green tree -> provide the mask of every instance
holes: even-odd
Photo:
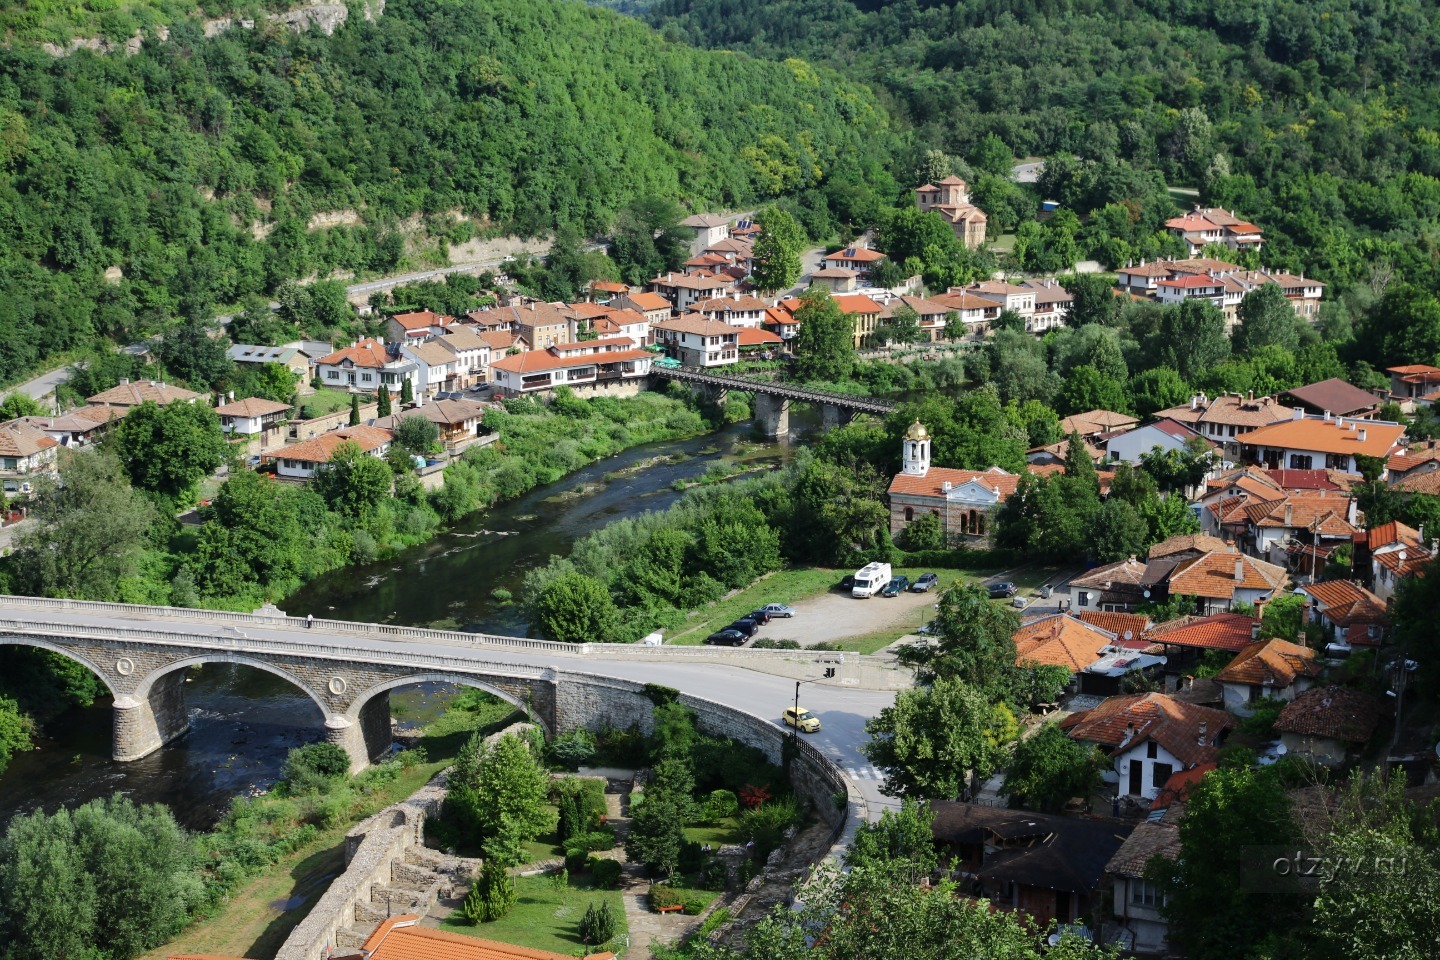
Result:
[[[408,377],[402,379],[400,401],[402,406],[408,406],[414,403],[413,385],[412,380]]]
[[[23,392],[16,391],[6,395],[0,405],[0,422],[8,421],[22,417],[37,416],[42,416],[45,412],[38,402]]]
[[[1238,308],[1238,324],[1231,339],[1235,350],[1245,352],[1266,346],[1276,346],[1288,352],[1294,352],[1299,346],[1299,330],[1294,309],[1279,284],[1267,283],[1252,290],[1244,296]]]
[[[441,451],[439,427],[422,414],[412,413],[401,418],[395,429],[394,443],[403,450],[419,455],[428,455]]]
[[[228,341],[224,336],[212,336],[212,329],[207,322],[191,319],[169,331],[158,344],[157,352],[166,369],[192,386],[213,389],[233,375],[234,365],[227,355]]]
[[[1095,559],[1102,563],[1116,562],[1134,556],[1143,556],[1151,541],[1149,525],[1136,508],[1123,500],[1111,498],[1102,503],[1096,517],[1093,535],[1093,554]]]
[[[926,804],[906,798],[899,811],[883,810],[879,820],[860,824],[845,854],[845,864],[852,869],[868,865],[879,866],[890,863],[903,864],[910,870],[910,883],[917,884],[921,878],[929,877],[941,864],[932,829],[934,814]]]
[[[1151,416],[1160,410],[1187,403],[1193,394],[1192,388],[1170,367],[1158,366],[1139,372],[1131,378],[1129,390],[1134,412],[1142,418]]]
[[[1158,328],[1147,340],[1147,350],[1155,364],[1168,366],[1176,371],[1182,379],[1194,382],[1230,355],[1230,345],[1223,313],[1209,301],[1191,298],[1176,307],[1169,307],[1160,311]]]
[[[1100,787],[1104,758],[1095,747],[1072,740],[1056,724],[1048,723],[1033,735],[1018,742],[1005,772],[1004,782],[1000,792],[1011,799],[1012,805],[1047,812],[1056,812],[1073,797],[1087,797]]]
[[[1119,325],[1121,314],[1121,301],[1115,294],[1115,288],[1100,274],[1080,274],[1063,278],[1062,284],[1073,299],[1066,313],[1065,320],[1068,326],[1076,329],[1092,324],[1113,327]]]
[[[474,881],[462,904],[461,911],[466,920],[475,925],[497,921],[506,916],[518,901],[518,897],[513,880],[504,865],[492,858],[485,862],[477,873]]]
[[[204,898],[191,841],[166,808],[158,805],[137,806],[118,794],[106,800],[94,800],[74,810],[14,816],[0,844],[0,939],[5,945],[5,956],[14,960],[48,960],[55,957],[124,960],[162,944],[181,929]]]
[[[281,781],[288,796],[301,796],[309,794],[326,793],[350,772],[350,757],[338,745],[324,742],[310,744],[290,751],[283,768]]]
[[[598,903],[591,902],[579,925],[579,933],[582,943],[586,946],[599,946],[607,943],[614,938],[617,930],[617,922],[606,899]]]
[[[970,156],[971,164],[976,170],[997,176],[1006,177],[1010,176],[1011,168],[1014,163],[1014,155],[1010,147],[997,135],[989,133],[977,143]]]
[[[547,639],[559,642],[581,643],[588,642],[607,642],[618,639],[619,615],[613,599],[603,583],[591,577],[578,573],[566,573],[549,581],[538,594],[531,598],[528,605],[536,629]]]
[[[333,509],[345,516],[353,518],[365,518],[380,505],[391,492],[393,476],[389,466],[382,460],[365,452],[355,442],[347,441],[337,446],[328,461],[317,469],[311,481],[311,487]]]
[[[1015,668],[1015,648],[1013,636],[1020,626],[1020,617],[1012,607],[992,602],[984,585],[956,581],[941,594],[932,626],[937,642],[934,646],[901,649],[901,662],[917,667],[917,680],[924,684],[939,679],[957,680],[988,695],[1002,699],[1007,692],[1011,675]]]
[[[158,515],[150,501],[128,484],[120,461],[107,451],[101,450],[77,453],[62,451],[57,482],[40,479],[30,514],[39,524],[19,537],[16,555],[16,582],[23,592],[44,596],[99,600],[116,599],[119,581],[132,574]]]
[[[388,386],[382,384],[379,388],[377,400],[377,417],[382,418],[391,416],[392,410],[392,405],[390,392]]]
[[[866,722],[866,732],[873,738],[861,748],[867,758],[885,774],[884,792],[892,796],[917,799],[952,799],[960,797],[966,788],[968,775],[978,783],[993,774],[1001,765],[1008,747],[1004,734],[1014,729],[1013,718],[1002,720],[986,695],[961,681],[941,677],[928,687],[899,692],[894,704]]]
[[[1067,415],[1098,409],[1120,412],[1129,412],[1131,402],[1123,381],[1102,373],[1094,367],[1087,364],[1074,367],[1066,378],[1057,402],[1059,411]]]
[[[801,305],[795,312],[798,331],[794,340],[794,349],[797,359],[797,374],[802,380],[830,382],[842,380],[849,374],[855,364],[854,323],[840,308],[824,288],[812,288],[801,297]]]
[[[0,696],[0,775],[5,771],[11,757],[16,753],[29,750],[33,748],[32,736],[34,732],[34,722],[21,711],[16,701],[10,697]]]
[[[161,407],[147,401],[130,411],[112,432],[113,448],[119,455],[136,487],[176,499],[186,498],[204,476],[209,475],[225,461],[227,447],[218,416],[204,404],[177,402]]]
[[[1356,345],[1359,356],[1379,368],[1400,364],[1417,363],[1440,364],[1440,301],[1430,292],[1417,286],[1405,285],[1387,290],[1366,315],[1357,332]]]
[[[359,400],[358,394],[352,394],[350,400],[350,405],[348,425],[352,427],[360,425],[361,420]]]
[[[630,859],[643,864],[652,875],[672,877],[678,866],[681,848],[686,841],[684,829],[688,812],[692,804],[675,790],[651,788],[646,790],[643,799],[638,808],[632,809],[630,829],[625,841],[626,852]]]
[[[762,231],[754,243],[752,281],[759,290],[772,291],[787,289],[797,282],[801,273],[801,256],[805,241],[804,233],[791,215],[782,209],[772,206],[760,212],[755,219]]]
[[[477,733],[472,737],[457,759],[450,778],[450,791],[446,802],[461,827],[479,841],[487,859],[502,868],[526,861],[524,845],[555,826],[555,819],[546,806],[550,784],[546,772],[523,738],[508,732],[488,747]]]
[[[1303,896],[1293,876],[1282,876],[1273,868],[1274,850],[1294,845],[1301,837],[1277,768],[1241,768],[1213,770],[1191,791],[1179,829],[1181,853],[1175,862],[1156,858],[1147,869],[1147,879],[1160,883],[1168,891],[1168,900],[1161,910],[1168,921],[1171,940],[1197,960],[1228,960],[1235,955],[1234,944],[1245,944],[1247,957],[1285,955],[1282,944],[1304,923]],[[1263,913],[1252,909],[1257,902],[1266,904]]]
[[[911,551],[942,550],[948,546],[944,526],[938,515],[931,513],[922,513],[906,525],[903,532],[904,546]]]

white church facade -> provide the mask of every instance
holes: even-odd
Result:
[[[931,467],[931,439],[925,427],[916,421],[907,431],[902,442],[902,471],[893,478],[888,490],[891,535],[898,538],[909,524],[925,513],[940,517],[948,541],[954,545],[987,546],[993,531],[995,511],[1018,486],[1020,476],[996,467],[983,471]]]

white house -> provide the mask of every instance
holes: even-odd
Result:
[[[412,390],[419,392],[420,384],[419,366],[408,358],[390,355],[384,344],[372,338],[367,338],[319,359],[316,363],[316,372],[322,386],[354,392],[375,393],[384,384],[393,396],[399,394],[404,380],[410,379]]]
[[[1104,778],[1117,786],[1120,794],[1153,801],[1174,773],[1218,760],[1220,741],[1235,722],[1225,711],[1194,705],[1157,692],[1111,697],[1094,708],[1067,716],[1060,724],[1072,739],[1096,744],[1106,750],[1114,765]]]
[[[508,356],[490,363],[493,382],[505,393],[511,395],[547,390],[559,385],[588,386],[639,380],[649,375],[655,357],[651,352],[637,348],[635,342],[627,338],[610,338],[597,340],[555,344],[544,350],[534,350]]]
[[[712,214],[696,214],[679,221],[680,226],[691,228],[695,231],[695,237],[692,243],[692,253],[696,253],[730,237],[730,222],[728,218]]]
[[[1037,290],[1002,281],[980,281],[961,288],[952,288],[950,292],[966,292],[1001,303],[1003,310],[1013,312],[1023,317],[1028,321],[1032,318],[1036,310]]]
[[[695,303],[717,297],[734,287],[734,280],[717,276],[670,273],[653,278],[650,283],[653,292],[659,294],[670,302],[677,311],[686,311]]]
[[[1315,651],[1278,638],[1255,641],[1242,650],[1215,678],[1222,688],[1225,709],[1241,717],[1252,716],[1255,702],[1263,698],[1271,698],[1292,701],[1311,686],[1322,670],[1322,663],[1317,659]]]
[[[28,494],[33,490],[33,480],[40,476],[53,474],[60,443],[43,431],[30,426],[12,421],[0,425],[0,482],[6,494]]]
[[[1163,451],[1180,451],[1185,449],[1188,442],[1197,438],[1204,441],[1208,449],[1215,451],[1215,445],[1190,428],[1175,420],[1165,418],[1125,432],[1106,441],[1105,448],[1108,459],[1120,462],[1139,463],[1142,456],[1157,448]]]
[[[742,328],[759,328],[764,320],[768,305],[765,301],[752,295],[736,292],[726,297],[713,298],[692,304],[693,311],[711,320]]]
[[[1168,897],[1158,884],[1144,879],[1150,862],[1156,855],[1171,861],[1177,860],[1181,851],[1178,827],[1172,822],[1148,820],[1140,822],[1106,866],[1106,873],[1113,881],[1111,904],[1115,926],[1121,927],[1125,953],[1140,956],[1163,956],[1169,953],[1168,922],[1161,910],[1168,904]]]
[[[459,378],[459,358],[456,352],[433,340],[427,340],[419,343],[405,342],[400,346],[401,355],[417,365],[419,372],[419,385],[425,396],[432,396],[437,392],[463,388]]]
[[[706,368],[735,364],[738,360],[739,328],[693,314],[663,321],[653,327],[657,344],[663,345],[668,356],[678,360],[685,366]]]
[[[291,408],[288,404],[261,398],[250,397],[239,401],[234,400],[215,408],[215,413],[220,416],[222,430],[227,433],[255,437],[278,431]]]
[[[277,477],[293,480],[310,480],[319,468],[330,461],[337,449],[347,442],[356,444],[364,453],[383,458],[388,451],[393,440],[391,431],[374,427],[361,425],[328,432],[309,440],[302,441],[266,455],[264,460],[275,463]]]
[[[1368,456],[1384,460],[1403,449],[1405,426],[1393,422],[1325,416],[1307,417],[1302,407],[1295,407],[1291,419],[1249,431],[1237,437],[1243,462],[1261,464],[1270,469],[1331,469],[1347,473],[1361,473],[1357,457]]]
[[[860,277],[867,278],[876,263],[886,258],[885,254],[858,244],[826,255],[821,260],[821,269],[841,269],[851,271]]]
[[[444,335],[436,338],[433,342],[453,356],[455,373],[451,386],[461,389],[486,382],[491,355],[491,346],[487,339],[469,325],[457,325]]]

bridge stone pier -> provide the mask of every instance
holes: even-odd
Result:
[[[789,418],[791,402],[789,398],[761,393],[757,393],[754,398],[754,420],[758,429],[765,437],[774,438],[788,435],[790,428]]]
[[[857,414],[855,410],[839,405],[831,403],[822,404],[821,412],[822,416],[822,430],[829,431],[844,426],[852,422]]]

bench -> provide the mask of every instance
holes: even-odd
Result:
[[[655,912],[662,914],[672,912],[683,912],[684,908],[683,904],[675,904],[673,905],[663,906],[655,908]]]

